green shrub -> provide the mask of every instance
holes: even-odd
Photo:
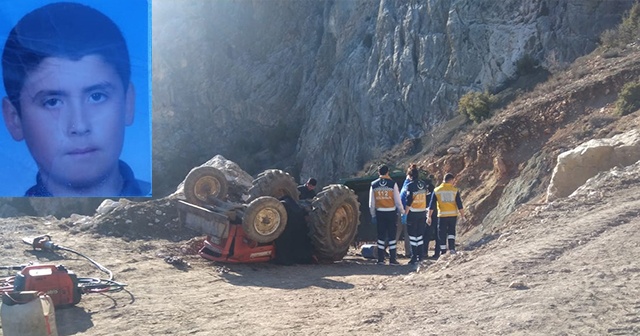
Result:
[[[492,105],[496,103],[496,97],[488,92],[480,92],[470,91],[461,97],[458,103],[458,112],[464,115],[469,119],[476,123],[478,123],[490,117]]]
[[[640,38],[640,2],[636,2],[630,10],[625,16],[620,24],[614,29],[607,30],[602,33],[600,37],[600,44],[606,48],[626,47],[624,46],[635,41]]]
[[[625,84],[622,89],[615,104],[616,108],[616,112],[621,116],[629,114],[639,109],[640,109],[640,82],[630,82]]]

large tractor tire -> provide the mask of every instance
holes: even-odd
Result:
[[[356,234],[360,216],[359,203],[355,194],[351,189],[344,185],[338,184],[334,184],[325,187],[313,200],[312,205],[312,209],[308,223],[309,227],[309,233],[314,249],[315,254],[319,261],[324,262],[340,261],[346,254]]]
[[[185,180],[184,187],[184,192],[186,200],[190,203],[202,206],[203,205],[208,205],[211,203],[210,198],[217,198],[222,200],[226,199],[228,188],[226,177],[221,171],[213,167],[204,166],[195,168],[190,171]]]
[[[270,169],[259,174],[253,182],[253,186],[249,190],[249,202],[262,196],[270,196],[279,199],[285,196],[290,196],[294,201],[299,201],[299,193],[297,189],[297,185],[293,177],[285,171],[274,169]]]
[[[264,196],[256,199],[249,203],[245,211],[242,223],[242,227],[246,234],[250,239],[259,243],[268,243],[273,241],[280,236],[285,229],[287,221],[287,213],[283,204],[276,198],[268,196]]]

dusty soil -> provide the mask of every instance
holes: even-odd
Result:
[[[152,220],[169,211],[155,212],[161,203],[172,208],[171,200],[128,204],[128,215],[144,214],[153,209],[154,216],[135,217],[117,237],[100,232],[108,225],[113,228],[113,216],[79,217],[63,219],[26,217],[3,219],[0,225],[0,254],[3,265],[23,264],[33,261],[63,264],[81,276],[106,277],[85,260],[67,252],[35,252],[21,242],[21,237],[49,232],[56,243],[86,254],[113,271],[117,280],[127,284],[127,291],[108,294],[86,294],[77,306],[55,311],[59,335],[215,335],[232,334],[255,335],[369,335],[376,334],[427,335],[449,334],[464,335],[640,335],[640,235],[640,168],[639,164],[626,169],[618,169],[598,177],[572,197],[544,205],[524,206],[507,222],[475,245],[463,246],[457,255],[426,261],[417,269],[411,266],[378,266],[354,253],[340,262],[328,265],[277,266],[272,264],[230,265],[217,264],[193,255],[194,235],[168,216],[157,224]],[[171,230],[182,231],[179,241],[166,240]]]

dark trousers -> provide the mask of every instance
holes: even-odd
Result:
[[[428,256],[428,248],[430,241],[435,241],[434,252],[436,257],[440,255],[440,240],[438,236],[438,219],[437,215],[433,215],[431,219],[431,225],[426,225],[424,233],[424,244],[425,248],[424,249],[425,257]]]
[[[407,217],[408,232],[411,246],[412,254],[412,260],[422,260],[424,254],[423,250],[424,246],[424,240],[423,238],[424,228],[426,224],[426,212],[414,212],[410,211]]]
[[[377,251],[378,261],[384,261],[385,255],[385,246],[388,240],[390,260],[395,261],[397,256],[396,249],[396,221],[397,217],[395,211],[376,211],[377,225],[377,233],[378,239],[377,243],[378,253]]]
[[[457,217],[438,217],[438,231],[439,243],[441,252],[445,252],[447,249],[447,242],[450,250],[455,250],[455,239],[456,225]]]

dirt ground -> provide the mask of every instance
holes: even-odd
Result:
[[[86,254],[114,272],[116,280],[127,284],[127,291],[107,294],[86,294],[76,307],[56,310],[56,321],[60,335],[353,335],[395,334],[400,335],[636,335],[640,334],[640,227],[640,164],[600,175],[572,197],[543,205],[522,205],[509,222],[489,233],[479,243],[462,242],[457,255],[426,261],[417,269],[409,265],[379,266],[359,256],[355,250],[342,261],[330,265],[218,264],[191,254],[195,234],[180,227],[172,212],[173,202],[165,200],[126,204],[128,213],[113,212],[105,216],[63,218],[18,217],[0,220],[0,265],[11,265],[39,261],[65,265],[81,277],[106,277],[85,260],[70,253],[35,252],[21,242],[21,237],[50,233],[55,243]]]

